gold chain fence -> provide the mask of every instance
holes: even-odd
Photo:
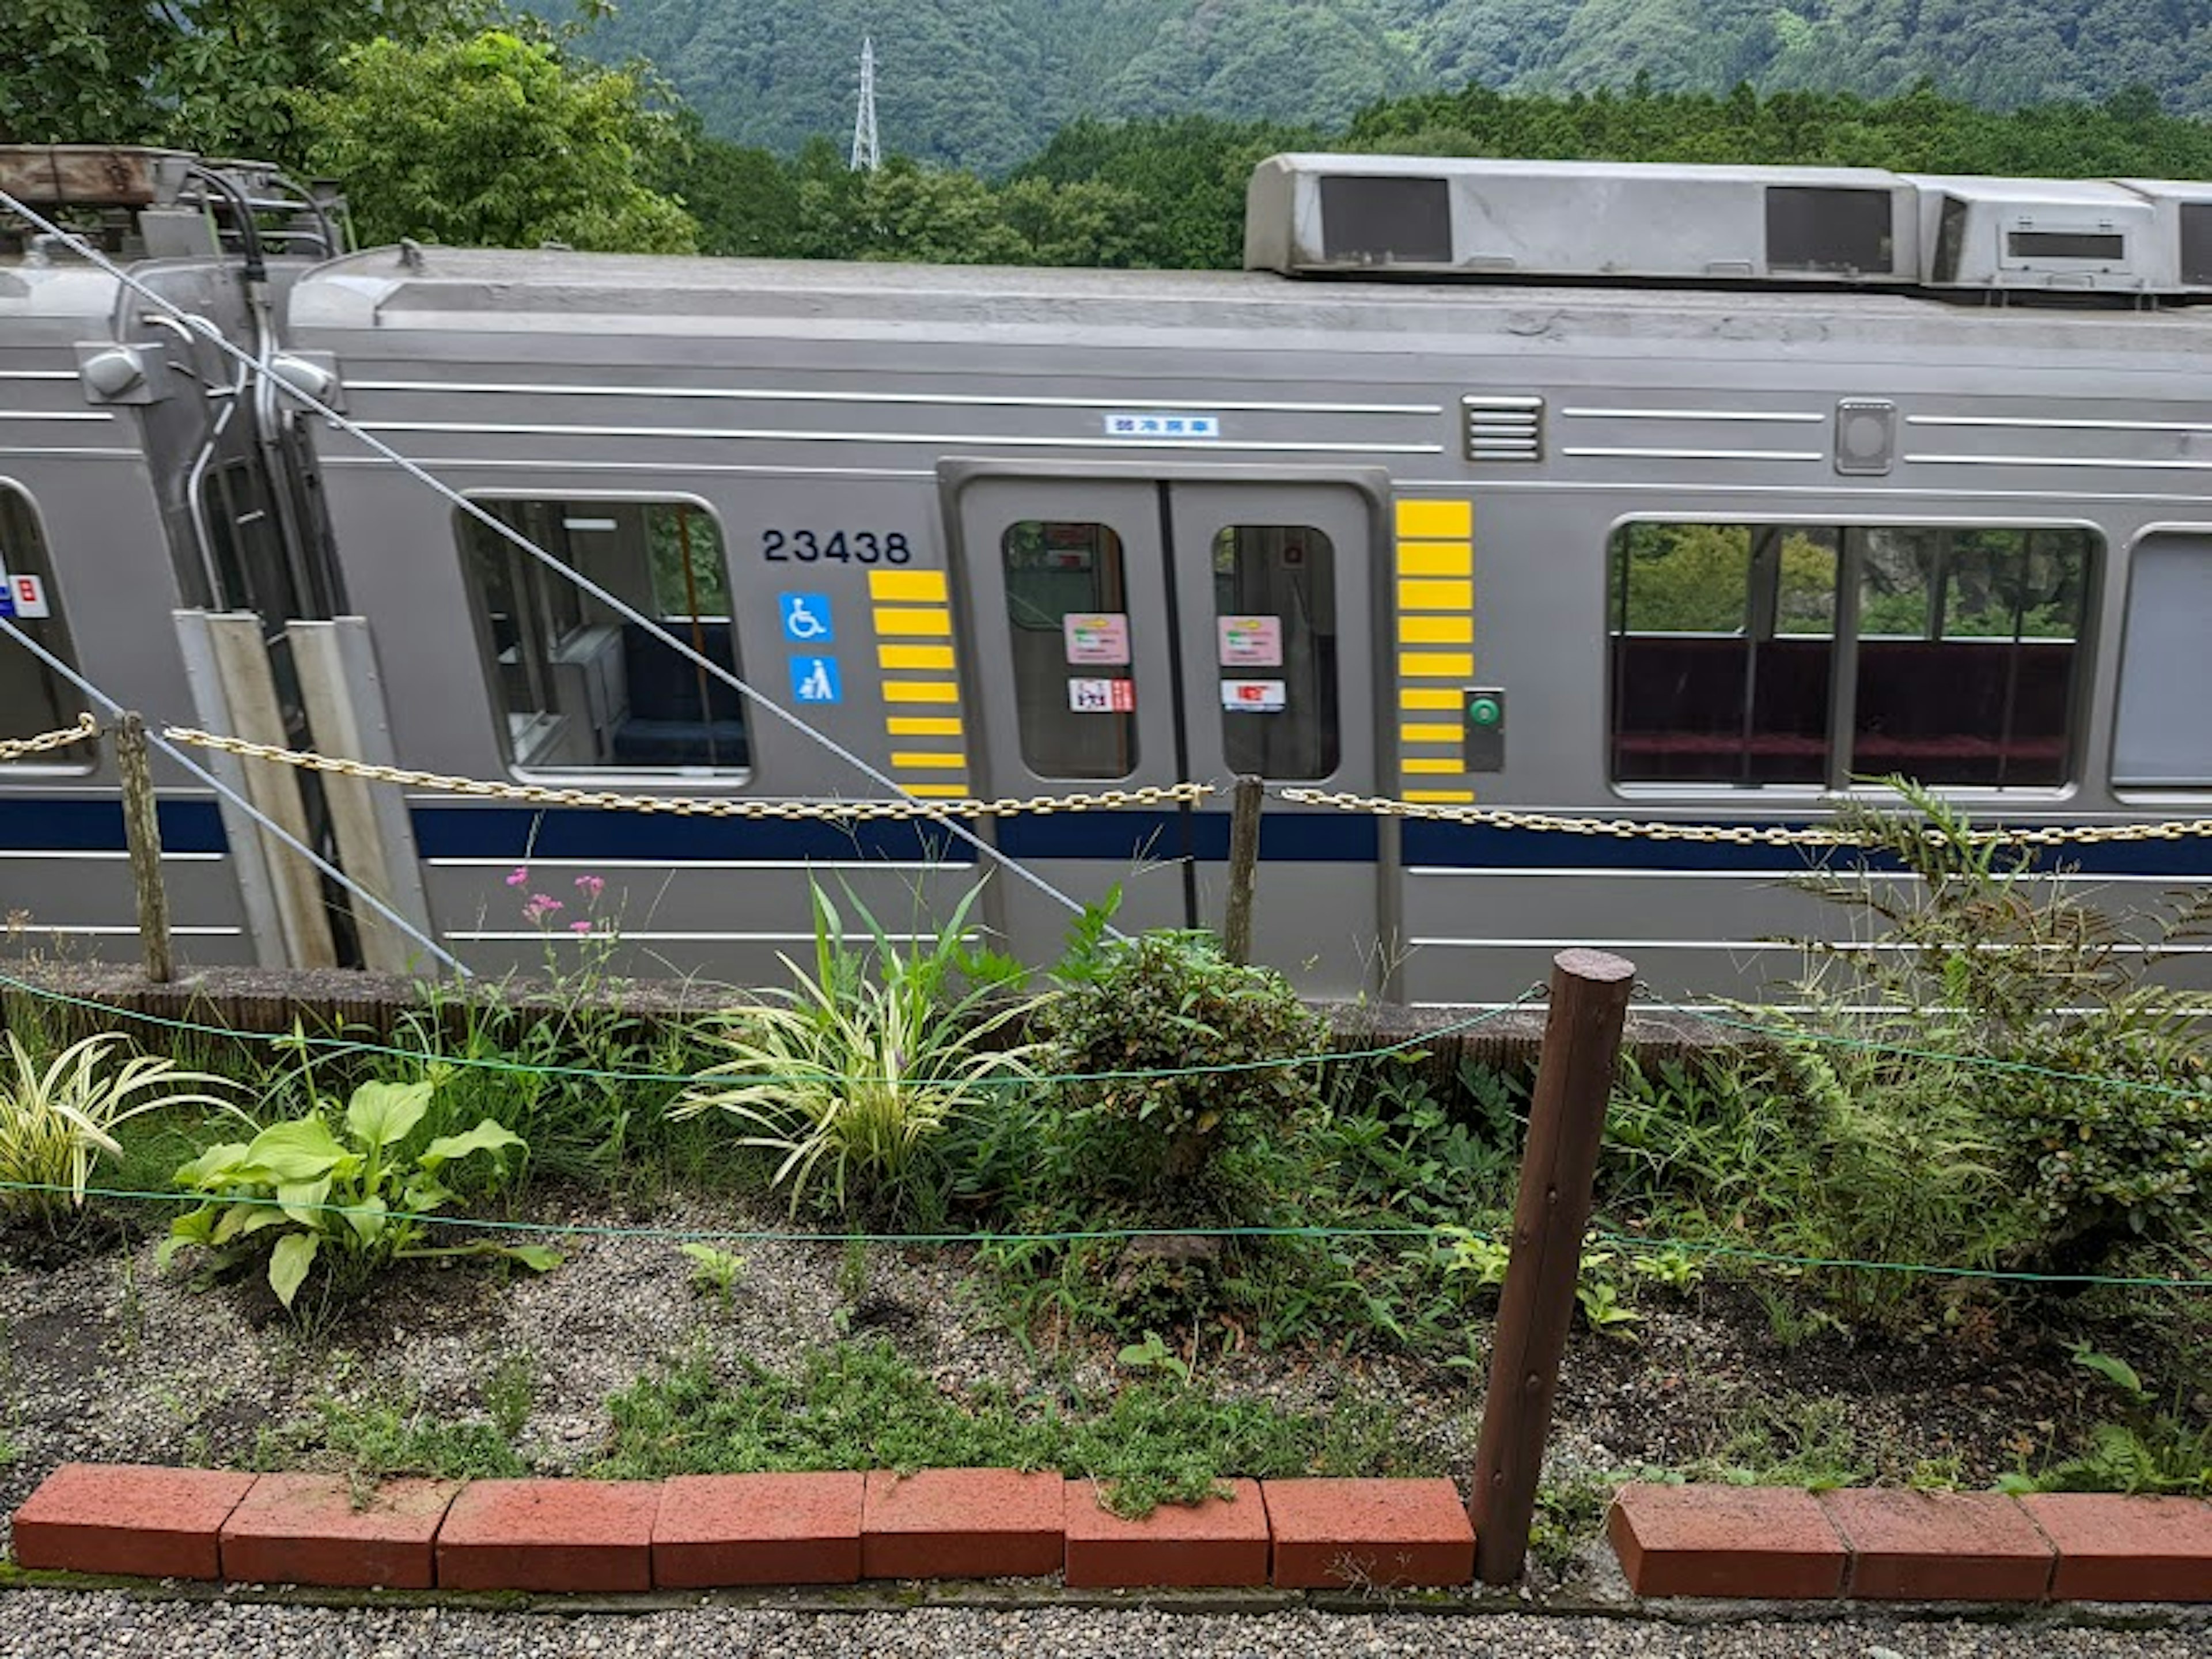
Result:
[[[5,762],[98,739],[102,732],[94,715],[88,712],[82,714],[75,726],[18,739],[0,739],[0,762]]]

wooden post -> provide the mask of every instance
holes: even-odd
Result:
[[[1246,773],[1237,777],[1233,796],[1229,866],[1229,883],[1224,931],[1224,951],[1230,961],[1241,966],[1250,960],[1252,915],[1262,805],[1264,797],[1262,779]]]
[[[1550,999],[1515,1215],[1510,1256],[1498,1314],[1468,1514],[1477,1533],[1477,1577],[1486,1584],[1504,1584],[1519,1578],[1525,1559],[1562,1353],[1575,1308],[1582,1242],[1593,1200],[1593,1181],[1634,971],[1631,963],[1601,951],[1576,948],[1554,957]]]
[[[145,728],[140,714],[128,711],[122,714],[116,732],[115,753],[121,787],[125,834],[136,893],[137,913],[146,976],[151,983],[167,983],[174,978],[167,899],[161,871],[161,845]]]

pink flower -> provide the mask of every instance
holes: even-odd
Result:
[[[506,884],[511,888],[519,888],[526,884],[529,879],[529,873],[526,866],[517,866],[506,879]]]
[[[594,874],[585,874],[575,878],[574,886],[590,901],[595,902],[603,893],[605,883],[604,878]]]
[[[592,931],[593,925],[589,920],[580,920],[569,924],[568,931],[580,936],[588,934]]]
[[[525,920],[534,924],[544,923],[564,908],[562,902],[543,894],[535,894],[523,906],[522,914]]]

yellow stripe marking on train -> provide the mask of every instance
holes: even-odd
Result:
[[[919,636],[950,638],[951,631],[950,611],[943,608],[892,608],[878,606],[872,613],[877,633],[887,636]]]
[[[947,602],[948,597],[946,574],[941,570],[878,570],[869,572],[870,597],[874,601]]]
[[[1401,580],[1397,586],[1400,610],[1468,612],[1474,603],[1473,582],[1469,580]]]
[[[1398,699],[1400,707],[1406,710],[1458,710],[1462,695],[1458,690],[1446,688],[1407,686],[1401,688]]]
[[[895,737],[943,736],[959,736],[963,734],[963,720],[958,716],[911,716],[892,715],[887,717],[886,726],[889,735]]]
[[[969,793],[968,784],[959,783],[914,781],[902,783],[900,787],[912,797],[928,799],[965,799]]]
[[[1477,797],[1472,789],[1424,789],[1407,788],[1402,793],[1402,798],[1408,803],[1441,805],[1472,805]]]
[[[891,764],[896,768],[939,770],[966,769],[968,757],[961,751],[939,752],[908,750],[893,750],[890,756]]]
[[[879,668],[885,670],[933,670],[950,672],[955,668],[954,651],[951,645],[915,645],[878,644],[877,650]]]
[[[1395,532],[1400,538],[1470,539],[1473,533],[1473,502],[1467,501],[1450,501],[1400,499],[1395,504]]]
[[[1459,744],[1464,742],[1464,733],[1459,726],[1443,724],[1419,724],[1407,723],[1401,726],[1399,733],[1401,743],[1411,744],[1430,743]]]
[[[1402,679],[1471,679],[1474,673],[1474,657],[1471,652],[1460,653],[1401,651],[1399,656],[1399,673]]]
[[[1474,572],[1473,548],[1466,543],[1440,542],[1401,542],[1397,548],[1397,568],[1400,577],[1470,578]]]
[[[1474,641],[1474,618],[1465,616],[1401,615],[1398,623],[1399,642],[1403,645],[1471,645]]]
[[[885,702],[890,703],[956,704],[960,701],[957,683],[948,681],[886,681],[882,687]]]
[[[1439,774],[1463,774],[1466,769],[1461,758],[1449,758],[1408,757],[1401,759],[1401,770],[1407,774],[1435,775]]]

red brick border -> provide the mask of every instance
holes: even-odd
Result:
[[[1608,1530],[1632,1590],[1644,1596],[1823,1597],[1942,1601],[2212,1601],[2212,1504],[2190,1498],[2042,1493],[2017,1499],[2002,1493],[1841,1489],[1813,1496],[1795,1489],[1633,1485],[1621,1489],[1608,1516]]]
[[[662,1483],[574,1480],[397,1481],[361,1494],[337,1477],[67,1463],[53,1472],[14,1516],[14,1558],[25,1569],[319,1585],[593,1592],[854,1582],[858,1577],[1030,1577],[1063,1571],[1071,1588],[1467,1586],[1473,1577],[1474,1538],[1451,1481],[1439,1480],[1233,1481],[1236,1500],[1165,1507],[1135,1522],[1105,1511],[1092,1482],[1010,1470],[684,1477]],[[1619,1493],[1607,1523],[1631,1587],[1640,1596],[2212,1601],[2212,1504],[2191,1498],[2044,1493],[2017,1500],[2001,1494],[1631,1485]]]

